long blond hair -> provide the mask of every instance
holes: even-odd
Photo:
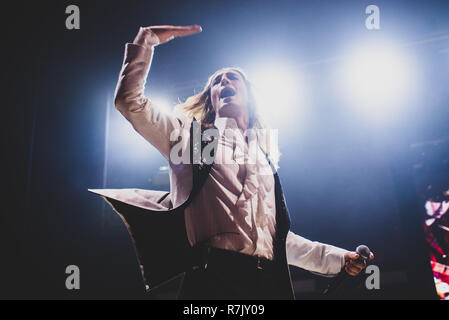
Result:
[[[242,77],[247,88],[248,94],[248,100],[249,122],[248,128],[256,129],[258,142],[263,151],[267,154],[275,167],[277,168],[280,154],[277,141],[273,142],[269,135],[264,134],[264,132],[270,132],[270,129],[263,120],[259,114],[253,88],[246,75],[242,69],[235,67],[229,67],[220,69],[210,76],[203,89],[200,93],[191,96],[186,99],[186,101],[175,106],[175,111],[183,113],[189,118],[194,118],[207,128],[213,127],[216,117],[216,113],[212,106],[211,95],[211,88],[214,80],[217,75],[225,71],[230,70],[238,72]]]

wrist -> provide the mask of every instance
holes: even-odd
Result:
[[[157,45],[160,44],[160,40],[158,37],[151,29],[147,28],[142,28],[141,26],[138,33],[133,42],[133,44],[139,45],[148,48],[152,48]]]

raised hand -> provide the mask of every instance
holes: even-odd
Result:
[[[141,27],[133,43],[145,46],[155,45],[155,41],[154,36],[157,36],[160,45],[161,44],[165,43],[177,37],[181,37],[190,35],[198,33],[202,31],[202,27],[198,25],[184,26],[178,26],[164,25],[160,26]]]

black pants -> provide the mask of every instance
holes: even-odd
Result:
[[[277,266],[275,262],[246,255],[231,251],[212,248],[208,248],[208,252],[200,254],[193,268],[187,272],[183,280],[178,297],[180,299],[224,300],[241,299],[268,299],[272,300],[281,298],[278,277]]]

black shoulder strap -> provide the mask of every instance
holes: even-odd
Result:
[[[266,159],[272,170],[274,178],[275,184],[276,213],[277,237],[285,241],[289,230],[291,225],[291,220],[282,189],[280,178],[276,168],[275,167],[267,153],[262,149],[262,151],[265,155]]]

